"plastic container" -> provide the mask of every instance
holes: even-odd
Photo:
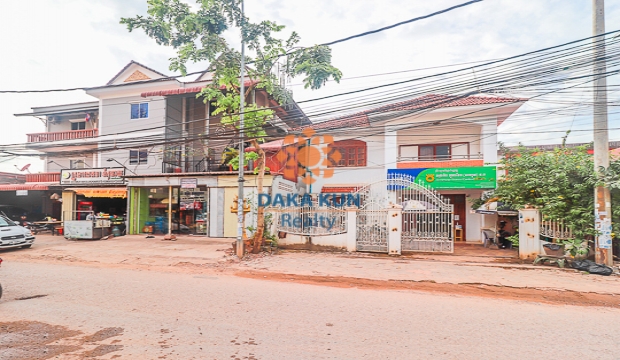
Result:
[[[564,256],[565,254],[564,245],[557,244],[553,243],[545,243],[543,246],[546,255],[553,256]]]

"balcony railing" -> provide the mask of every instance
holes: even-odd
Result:
[[[51,172],[47,173],[26,174],[26,182],[60,182],[60,173],[58,172]]]
[[[87,129],[83,130],[74,130],[58,132],[49,132],[39,133],[27,134],[28,138],[28,143],[46,142],[78,139],[89,138],[94,137],[98,135],[98,129]]]
[[[162,173],[215,173],[213,172],[222,173],[227,172],[236,174],[237,170],[232,170],[232,166],[221,164],[222,163],[214,160],[210,161],[207,159],[202,160],[194,161],[185,161],[180,163],[168,162],[164,161],[162,164]],[[246,166],[244,170],[249,171],[254,170],[253,162],[250,162],[250,167]]]
[[[484,158],[482,154],[468,154],[466,155],[447,155],[425,156],[405,157],[399,156],[397,161],[418,162],[433,162],[435,161],[440,162],[451,161],[474,160],[483,160]]]

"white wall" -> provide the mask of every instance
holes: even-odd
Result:
[[[400,149],[400,146],[405,145],[439,144],[448,143],[469,143],[469,155],[477,155],[480,151],[482,125],[465,122],[456,125],[444,126],[439,125],[426,127],[402,129],[397,132],[398,134],[396,146]],[[459,146],[453,146],[452,153],[455,155],[463,155],[467,154],[467,146]],[[413,149],[409,148],[404,151],[410,153],[414,152],[417,157],[417,152]],[[398,156],[412,156],[409,154],[403,153]],[[395,166],[390,167],[395,169]]]
[[[287,234],[285,238],[278,240],[278,244],[283,246],[300,245],[306,245],[323,246],[332,248],[345,249],[347,248],[347,233],[342,234],[322,236],[310,236],[312,237],[291,234]]]
[[[99,134],[108,139],[117,134],[119,144],[124,142],[123,146],[127,146],[127,142],[133,140],[138,141],[147,134],[161,135],[160,139],[163,139],[166,111],[166,101],[164,97],[144,98],[138,96],[102,100],[102,119]],[[114,162],[107,162],[106,159],[113,158],[137,174],[152,174],[161,173],[163,149],[161,145],[144,147],[149,153],[147,164],[141,165],[129,165],[129,148],[102,152],[100,166],[120,167]],[[149,117],[145,119],[131,119],[131,103],[149,103]],[[107,140],[108,144],[99,145],[109,147],[111,141]]]

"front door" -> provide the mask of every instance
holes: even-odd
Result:
[[[457,229],[461,229],[461,240],[466,242],[466,197],[463,193],[458,195],[443,195],[445,198],[449,199],[450,203],[454,205],[454,214],[453,221],[455,232],[456,233]]]

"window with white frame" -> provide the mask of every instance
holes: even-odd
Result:
[[[147,103],[134,103],[136,104],[131,104],[131,119],[144,119],[149,117],[149,104]]]
[[[130,154],[129,163],[131,165],[144,165],[148,163],[148,150],[144,149],[137,149],[135,150],[130,150]]]
[[[70,169],[83,169],[85,168],[85,164],[84,159],[70,159]]]
[[[86,122],[84,121],[80,121],[78,122],[71,122],[71,130],[85,130],[86,128]]]

